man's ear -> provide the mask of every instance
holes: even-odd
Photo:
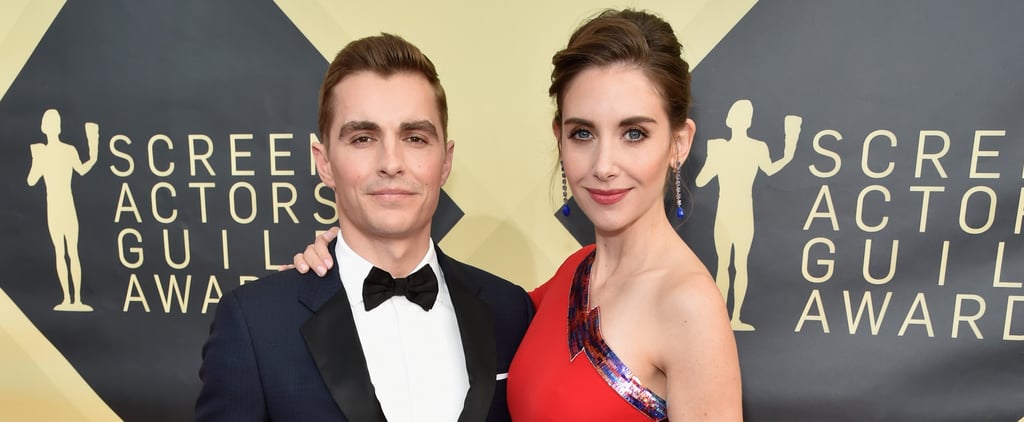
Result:
[[[443,165],[442,172],[443,172],[442,176],[441,185],[445,185],[450,174],[452,168],[454,151],[455,147],[455,141],[450,139],[445,142],[445,146],[446,152]]]
[[[692,119],[688,119],[678,128],[673,130],[672,135],[672,140],[670,158],[671,162],[668,164],[673,168],[682,164],[687,158],[691,148],[695,130],[695,124]]]
[[[334,178],[328,157],[327,147],[323,142],[311,143],[311,149],[315,159],[318,174],[322,182],[329,187],[333,189],[335,188]]]

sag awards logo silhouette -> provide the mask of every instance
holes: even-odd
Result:
[[[35,186],[41,178],[45,184],[46,200],[46,215],[50,238],[54,249],[57,275],[63,294],[63,300],[53,308],[55,311],[92,312],[92,307],[84,303],[81,298],[82,284],[82,270],[78,250],[79,222],[72,189],[72,178],[74,174],[84,175],[90,171],[97,160],[99,136],[97,123],[87,122],[84,129],[88,147],[88,159],[83,162],[78,151],[73,145],[63,142],[61,138],[61,118],[57,109],[48,109],[43,114],[40,127],[47,140],[43,143],[35,143],[30,146],[32,163],[27,179],[28,186]]]
[[[767,144],[748,135],[753,115],[753,107],[750,99],[740,99],[732,105],[726,118],[726,124],[732,131],[729,139],[708,139],[707,144],[707,158],[696,179],[696,186],[703,187],[717,176],[719,185],[719,192],[714,227],[715,250],[718,257],[715,281],[723,297],[728,304],[730,288],[734,299],[730,320],[733,331],[754,331],[756,327],[741,320],[741,312],[749,283],[748,258],[755,231],[754,222],[753,185],[759,170],[772,177],[792,160],[801,128],[802,120],[801,116],[789,115],[784,118],[784,154],[779,160],[772,161]],[[736,272],[731,280],[729,272],[731,263]]]

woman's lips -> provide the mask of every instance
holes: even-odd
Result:
[[[599,204],[604,205],[611,205],[620,201],[628,193],[629,189],[621,189],[605,190],[588,188],[586,189],[593,200]]]

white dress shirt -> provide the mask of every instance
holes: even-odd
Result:
[[[422,421],[456,421],[462,411],[469,384],[461,338],[452,302],[431,241],[423,258],[413,272],[429,264],[437,277],[439,291],[434,305],[428,312],[402,296],[393,297],[371,310],[366,312],[362,296],[362,286],[373,265],[350,248],[339,233],[334,253],[342,283],[346,292],[371,379],[384,414],[389,422]]]

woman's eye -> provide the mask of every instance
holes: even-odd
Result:
[[[589,140],[594,136],[589,130],[583,129],[576,129],[570,134],[570,138],[578,140]]]
[[[641,130],[637,128],[631,128],[626,131],[625,136],[626,141],[639,141],[645,138],[646,134]]]

